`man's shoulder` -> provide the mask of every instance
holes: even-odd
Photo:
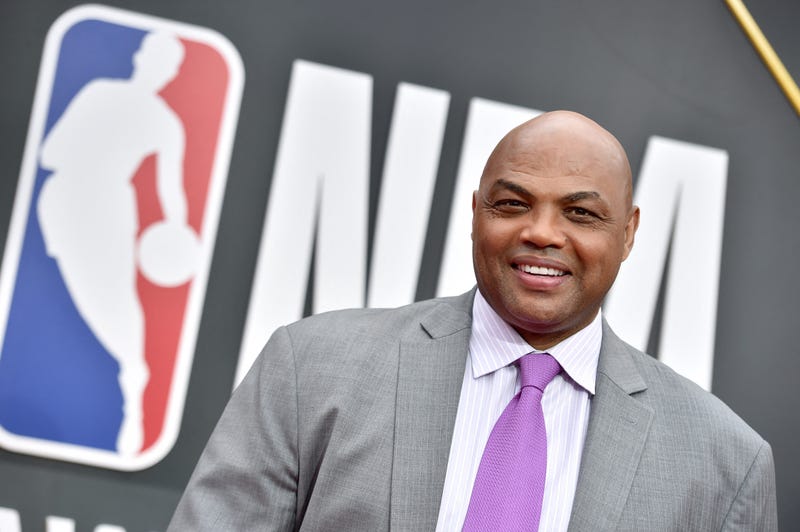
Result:
[[[669,426],[672,432],[680,428],[684,435],[704,436],[706,443],[714,443],[729,447],[734,446],[745,447],[754,452],[766,443],[763,438],[721,399],[680,374],[662,362],[620,340],[624,353],[633,363],[644,381],[646,388],[640,395],[640,399],[654,410],[654,426],[657,430],[660,425]]]
[[[300,380],[326,382],[331,377],[357,366],[362,374],[383,374],[391,368],[396,368],[401,345],[417,346],[413,349],[426,349],[431,340],[459,332],[468,333],[471,322],[471,293],[453,298],[431,299],[392,309],[349,309],[332,311],[313,315],[278,329],[267,343],[259,358],[259,364],[265,367],[282,364],[292,367]],[[334,388],[341,384],[327,383]],[[463,355],[466,356],[466,341]]]
[[[437,336],[443,327],[454,330],[470,327],[471,319],[471,310],[472,292],[458,296],[429,299],[394,308],[359,308],[330,311],[310,316],[289,325],[285,327],[292,338],[314,338],[322,335],[329,341],[336,338],[369,337],[379,339],[392,339],[416,335]]]

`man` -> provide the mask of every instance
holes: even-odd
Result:
[[[562,111],[542,115],[512,130],[492,152],[473,198],[473,259],[479,289],[461,296],[423,302],[398,309],[342,311],[313,317],[277,330],[231,400],[204,453],[173,519],[170,530],[460,530],[465,521],[472,523],[472,509],[493,436],[520,385],[515,363],[528,353],[549,353],[557,362],[557,374],[540,395],[546,431],[546,472],[540,506],[528,529],[557,530],[776,530],[773,458],[769,445],[716,398],[617,338],[600,316],[600,304],[632,247],[640,213],[631,201],[631,174],[625,151],[611,134],[584,116]],[[506,531],[501,524],[464,528]]]

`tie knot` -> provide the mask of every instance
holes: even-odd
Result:
[[[530,353],[519,359],[518,364],[520,369],[521,387],[532,386],[543,392],[546,387],[554,377],[560,373],[561,367],[557,361],[550,354],[544,353]]]

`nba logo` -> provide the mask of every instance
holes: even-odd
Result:
[[[177,438],[205,293],[243,85],[242,62],[232,45],[219,34],[203,28],[96,5],[86,5],[68,11],[52,25],[46,41],[18,187],[0,275],[0,446],[13,451],[122,470],[139,470],[155,464],[167,454]]]

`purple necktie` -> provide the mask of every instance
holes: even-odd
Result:
[[[552,355],[531,353],[519,359],[521,386],[520,392],[514,396],[496,423],[486,444],[476,477],[464,525],[463,531],[537,531],[539,524],[546,473],[547,451],[546,433],[541,401],[545,387],[562,369]]]

